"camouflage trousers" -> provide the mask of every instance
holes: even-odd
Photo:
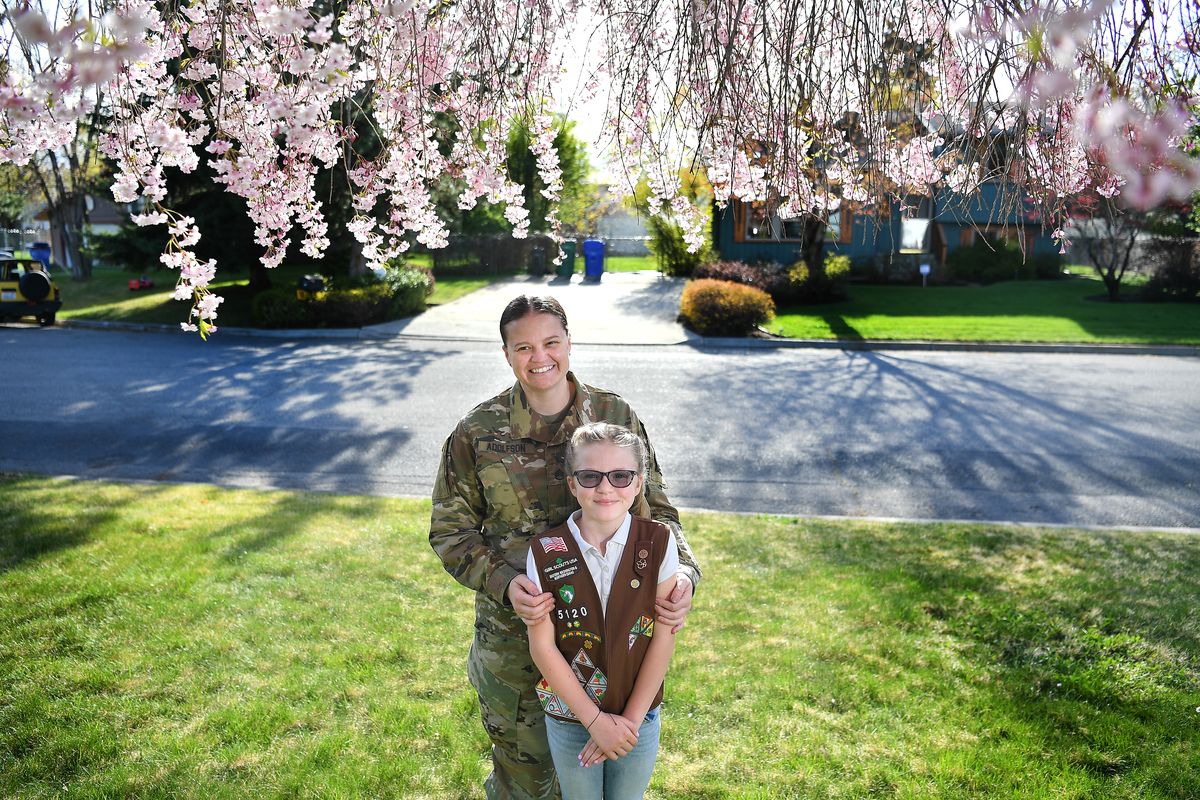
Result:
[[[479,697],[483,725],[492,742],[493,771],[485,783],[486,796],[491,800],[558,800],[560,794],[546,736],[545,718],[534,688],[536,672],[524,643],[518,650],[507,642],[496,649],[497,641],[478,630],[468,658],[468,676]]]

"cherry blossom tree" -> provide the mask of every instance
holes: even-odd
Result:
[[[680,168],[705,169],[719,204],[734,198],[768,203],[785,216],[802,217],[819,240],[823,215],[843,202],[869,206],[949,188],[967,197],[998,169],[1019,189],[1005,199],[1015,207],[1028,194],[1048,224],[1062,220],[1071,198],[1092,191],[1138,209],[1187,196],[1200,185],[1200,167],[1180,147],[1191,127],[1200,29],[1192,0],[1035,1],[900,0],[611,0],[454,0],[182,1],[108,0],[73,6],[4,0],[0,33],[9,45],[0,87],[0,159],[20,163],[64,147],[76,121],[103,105],[108,126],[99,143],[116,165],[115,199],[143,204],[137,223],[167,225],[171,237],[162,261],[180,271],[176,296],[193,304],[187,328],[210,332],[220,299],[207,291],[217,264],[197,260],[192,249],[200,236],[193,220],[165,206],[164,168],[193,169],[206,158],[227,190],[245,199],[266,266],[278,265],[294,233],[306,254],[319,256],[327,246],[324,210],[313,189],[316,173],[340,161],[351,181],[356,215],[349,225],[372,266],[397,257],[414,241],[435,249],[447,240],[430,192],[447,175],[462,181],[464,209],[483,199],[502,204],[517,237],[529,227],[521,189],[505,172],[504,143],[518,121],[528,125],[545,197],[553,202],[561,191],[552,114],[571,24],[591,18],[600,27],[587,48],[596,58],[579,92],[607,102],[608,141],[632,186],[647,181],[654,210],[682,222],[693,247],[702,243],[702,217],[679,189]],[[454,140],[438,140],[435,120],[454,120]],[[366,125],[374,147],[359,145]],[[1003,140],[1005,164],[992,157]]]

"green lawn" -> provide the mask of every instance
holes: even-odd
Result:
[[[956,341],[1067,342],[1130,342],[1164,344],[1200,344],[1200,304],[1112,302],[1090,299],[1106,294],[1102,283],[1095,278],[1075,277],[1066,280],[1005,282],[982,287],[936,287],[851,285],[849,301],[827,305],[783,307],[767,329],[787,337],[829,339],[904,339]]]
[[[66,277],[56,276],[65,303],[58,315],[60,319],[82,319],[129,322],[174,324],[185,320],[189,309],[188,305],[171,299],[176,274],[160,270],[148,275],[155,283],[154,289],[133,291],[128,290],[128,281],[138,275],[120,269],[100,268],[95,270],[90,281],[76,282]],[[248,289],[248,277],[244,272],[227,278],[218,273],[219,280],[212,284],[214,292],[226,298],[218,310],[218,324],[234,327],[253,327],[251,306],[252,296]],[[437,279],[434,292],[428,302],[432,305],[448,302],[488,284],[498,278],[450,277]],[[274,286],[294,286],[303,274],[313,271],[311,267],[283,265],[269,273]],[[416,256],[412,260],[419,263],[428,262],[428,257]]]
[[[481,798],[487,746],[463,665],[472,630],[471,595],[446,575],[427,546],[428,501],[11,477],[0,486],[0,795],[6,798],[244,798],[336,797]],[[1192,535],[1022,529],[979,525],[907,525],[691,513],[684,524],[707,573],[667,682],[662,753],[649,796],[668,798],[1195,798],[1200,772],[1200,540]]]
[[[152,289],[129,291],[128,282],[139,275],[117,268],[97,268],[89,281],[81,282],[59,279],[64,303],[58,316],[63,319],[74,319],[173,324],[186,320],[190,304],[170,299],[175,287],[176,273],[162,270],[146,274],[156,284]],[[218,325],[248,327],[252,325],[251,304],[247,273],[219,273],[211,288],[226,299],[218,309]],[[295,286],[298,279],[312,268],[284,265],[269,273],[274,286]]]
[[[652,255],[645,256],[606,256],[604,263],[604,270],[610,272],[629,272],[646,270],[657,271],[658,265],[656,256]]]

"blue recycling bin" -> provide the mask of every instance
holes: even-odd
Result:
[[[51,247],[49,243],[45,242],[34,242],[29,248],[29,252],[31,257],[42,262],[46,269],[49,269],[51,257]]]
[[[605,244],[602,240],[588,239],[583,242],[584,280],[600,282],[604,269],[604,262]]]

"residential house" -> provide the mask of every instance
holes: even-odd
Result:
[[[979,239],[1003,239],[1021,246],[1030,257],[1059,249],[1039,223],[1022,220],[1019,214],[997,212],[1000,184],[985,183],[976,195],[965,198],[943,190],[932,197],[910,198],[904,213],[895,201],[883,213],[857,212],[846,206],[831,212],[826,229],[826,251],[851,257],[854,272],[901,269],[915,271],[917,263],[929,263],[936,273],[949,254],[961,247],[974,245]],[[714,208],[713,230],[714,248],[723,259],[751,262],[770,261],[788,264],[799,259],[801,227],[799,220],[781,219],[762,205],[732,200],[725,209]]]

